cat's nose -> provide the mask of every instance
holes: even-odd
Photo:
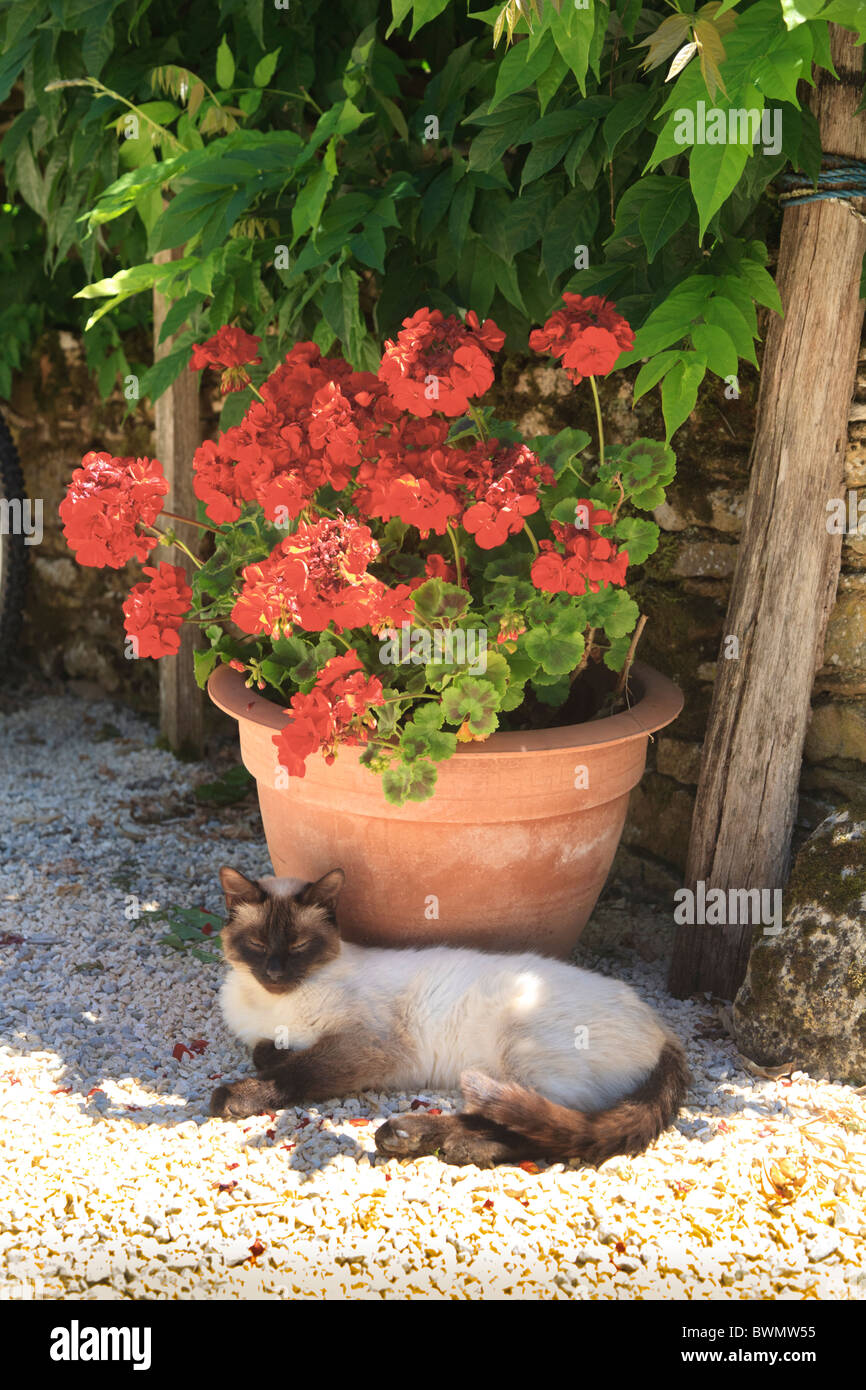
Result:
[[[276,980],[280,978],[282,974],[282,969],[280,963],[276,957],[271,957],[266,961],[265,970],[266,975],[272,980]]]

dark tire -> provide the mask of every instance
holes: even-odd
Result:
[[[7,665],[15,652],[21,628],[27,576],[27,549],[23,533],[14,534],[8,507],[0,505],[0,671]],[[0,503],[18,500],[23,503],[26,497],[18,452],[4,419],[0,414]]]

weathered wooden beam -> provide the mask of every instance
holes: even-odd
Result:
[[[858,291],[866,241],[866,225],[847,205],[817,200],[785,210],[777,272],[785,318],[774,317],[769,328],[761,376],[747,506],[724,633],[738,641],[738,659],[726,659],[723,641],[705,743],[686,871],[686,886],[727,889],[781,889],[787,877],[802,757],[815,673],[822,663],[825,627],[834,602],[841,561],[841,535],[827,531],[827,501],[843,496],[844,456],[864,310]],[[680,998],[705,989],[732,999],[746,972],[753,926],[678,926],[670,978],[671,991]],[[866,116],[855,114],[862,88],[862,51],[849,31],[831,25],[831,48],[838,79],[822,72],[812,100],[825,152],[866,160]]]
[[[198,375],[185,369],[155,404],[156,455],[162,464],[170,486],[166,508],[180,515],[196,517],[196,501],[192,486],[192,457],[201,440]],[[160,729],[172,750],[183,756],[198,757],[202,753],[204,698],[193,677],[193,652],[199,641],[198,631],[185,624],[181,631],[181,646],[177,655],[160,659]],[[154,355],[155,361],[171,350],[175,338],[170,337],[160,344],[159,337],[170,303],[156,290],[153,297]],[[171,522],[178,535],[194,554],[198,552],[200,532],[196,528]],[[193,568],[191,561],[176,547],[160,551],[160,557],[183,566],[189,575]],[[156,253],[155,260],[164,262],[182,256],[182,248]]]

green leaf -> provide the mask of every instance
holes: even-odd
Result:
[[[658,178],[652,180],[653,186],[651,194],[641,206],[639,213],[639,227],[641,236],[647,248],[647,257],[650,264],[662,248],[687,220],[691,212],[692,204],[689,187],[684,178]],[[647,179],[641,182],[651,182]]]
[[[633,393],[633,398],[636,403],[639,399],[657,384],[671,367],[680,359],[681,354],[677,351],[664,351],[654,356],[641,367],[634,384]]]
[[[609,647],[604,653],[603,659],[605,666],[614,671],[620,671],[626,660],[631,642],[631,637],[628,633],[620,637],[612,640]]]
[[[727,142],[723,144],[697,144],[692,147],[689,163],[689,179],[699,215],[699,236],[703,238],[709,221],[729,196],[739,181],[751,152],[751,145]]]
[[[605,118],[602,126],[604,143],[610,159],[618,146],[630,131],[644,124],[649,114],[653,109],[658,98],[656,90],[636,85],[624,84],[617,89],[617,98],[615,104]]]
[[[433,763],[425,759],[417,759],[411,762],[400,761],[387,769],[383,775],[383,790],[386,801],[394,805],[401,805],[406,801],[424,801],[433,795],[437,777],[437,771]]]
[[[470,595],[462,588],[437,578],[431,578],[415,589],[412,595],[414,610],[421,621],[432,627],[453,623],[463,616],[470,603]]]
[[[657,549],[659,537],[659,527],[652,521],[644,518],[624,517],[616,521],[615,534],[620,548],[627,552],[629,565],[640,565]]]
[[[426,728],[414,721],[408,721],[400,737],[400,747],[402,756],[409,762],[421,757],[429,758],[433,761],[441,761],[452,756],[456,750],[457,742],[456,734],[436,729]]]
[[[783,312],[781,299],[774,280],[764,267],[753,260],[744,258],[740,262],[738,268],[739,277],[744,281],[753,299],[780,314]]]
[[[757,365],[752,332],[740,308],[723,295],[716,295],[707,303],[704,314],[706,321],[723,329],[732,341],[739,357],[747,360]]]
[[[578,8],[566,0],[559,11],[554,9],[549,15],[550,30],[557,48],[576,77],[581,93],[586,92],[586,75],[589,68],[590,53],[595,33],[595,15],[591,4],[585,8]]]
[[[235,73],[235,62],[225,34],[221,40],[217,53],[216,64],[216,80],[220,89],[231,89]]]
[[[653,310],[641,328],[637,330],[633,349],[620,358],[617,365],[623,367],[644,357],[652,356],[678,342],[688,334],[694,320],[703,314],[705,305],[714,288],[714,281],[710,276],[692,275],[675,287],[663,302]]]
[[[532,86],[551,64],[554,51],[554,39],[548,30],[543,35],[534,52],[530,52],[530,45],[524,41],[513,45],[499,65],[494,93],[488,109],[492,113],[509,97]]]
[[[694,326],[690,333],[695,351],[706,359],[707,367],[718,376],[724,378],[730,375],[736,375],[738,368],[738,355],[735,345],[726,330],[715,324],[705,323]]]
[[[688,417],[696,405],[698,389],[705,373],[705,364],[702,358],[691,360],[684,354],[681,360],[665,376],[662,385],[662,407],[666,428],[666,435],[668,440]],[[660,497],[658,505],[664,497]]]
[[[212,649],[202,651],[193,651],[194,665],[194,673],[196,681],[199,687],[204,689],[208,679],[219,659],[219,653]]]
[[[573,270],[577,247],[591,245],[598,226],[600,213],[597,198],[589,197],[583,189],[575,189],[566,195],[557,205],[546,226],[542,244],[542,265],[551,286],[560,275]]]
[[[267,87],[273,76],[281,53],[281,47],[265,55],[256,66],[253,73],[253,81],[255,86],[260,88]]]
[[[496,729],[498,721],[496,711],[499,705],[499,699],[495,686],[489,681],[462,675],[443,691],[442,708],[445,719],[450,723],[466,727],[474,739],[484,739]]]
[[[632,632],[637,622],[639,615],[638,604],[622,589],[608,585],[604,587],[596,597],[597,601],[596,610],[592,617],[593,625],[601,626],[609,639],[618,639]]]
[[[333,182],[335,172],[326,159],[311,177],[301,187],[292,209],[293,245],[305,231],[312,231],[314,236],[318,229],[327,196]],[[333,154],[335,147],[335,138],[331,139],[328,148]]]
[[[555,677],[569,673],[574,670],[583,655],[585,644],[583,636],[579,634],[571,635],[557,631],[548,624],[540,624],[525,635],[524,644],[527,653],[533,660],[538,662],[547,674]]]
[[[821,11],[824,0],[781,0],[782,15],[787,29],[791,30],[813,18]]]

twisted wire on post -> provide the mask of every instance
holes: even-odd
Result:
[[[835,155],[823,155],[817,185],[805,181],[802,173],[787,172],[778,176],[776,183],[780,188],[779,201],[783,207],[823,200],[843,203],[860,220],[866,222],[866,215],[853,205],[854,199],[866,199],[866,161]]]

